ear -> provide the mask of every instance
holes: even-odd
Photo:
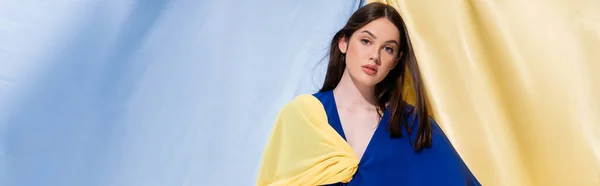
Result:
[[[346,54],[348,46],[348,38],[347,38],[344,36],[342,36],[339,41],[338,43],[338,47],[340,51],[344,54]]]

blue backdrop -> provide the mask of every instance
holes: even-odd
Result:
[[[160,186],[191,185],[253,185],[262,152],[276,114],[281,106],[298,94],[316,91],[321,85],[325,69],[329,40],[361,3],[357,0],[306,1],[302,0],[275,1],[261,0],[250,1],[134,0],[63,0],[45,1],[23,0],[0,0],[0,186]]]

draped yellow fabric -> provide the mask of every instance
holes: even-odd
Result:
[[[308,94],[304,94],[297,97],[285,106],[279,113],[276,119],[271,135],[264,152],[257,182],[257,186],[296,186],[319,185],[329,184],[341,182],[345,183],[349,182],[356,171],[358,166],[359,160],[347,142],[330,126],[323,106],[319,100],[313,96]]]
[[[450,1],[444,0],[370,0],[390,4],[400,11],[407,24],[436,118],[467,164],[483,185],[506,185],[581,186],[600,185],[600,81],[600,0],[505,0],[501,1],[479,0]]]

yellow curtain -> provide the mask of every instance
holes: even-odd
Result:
[[[516,186],[520,185],[567,186],[600,185],[600,0],[506,0],[502,1],[484,0],[465,0],[459,1],[437,0],[371,0],[390,4],[401,12],[409,29],[436,118],[468,165],[483,185]]]

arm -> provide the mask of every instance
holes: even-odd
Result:
[[[466,186],[479,186],[481,185],[474,175],[472,173],[459,154],[454,147],[451,142],[438,124],[432,119],[431,119],[433,143],[432,146],[432,150],[438,151],[441,156],[439,159],[444,162],[439,162],[440,164],[449,168],[450,169],[443,172],[453,172],[458,171],[457,174],[461,176],[464,181]]]
[[[268,142],[264,151],[257,181],[257,186],[274,185],[320,185],[341,182],[347,182],[351,179],[357,168],[358,160],[350,147],[327,122],[327,117],[321,104],[317,99],[310,95],[301,95],[296,98],[285,106],[280,112],[277,117]]]

